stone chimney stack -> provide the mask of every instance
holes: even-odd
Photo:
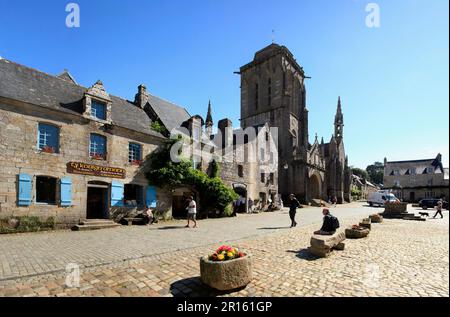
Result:
[[[222,148],[233,145],[233,132],[232,121],[226,118],[221,120],[218,123],[218,129],[222,136]]]
[[[149,96],[147,92],[147,89],[145,85],[142,84],[138,86],[138,92],[135,97],[135,104],[141,108],[144,109],[145,106],[148,102]]]

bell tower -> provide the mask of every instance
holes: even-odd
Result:
[[[344,119],[343,116],[340,97],[339,96],[338,101],[337,111],[336,113],[334,125],[335,127],[335,133],[334,133],[336,140],[338,144],[342,142],[343,138]]]

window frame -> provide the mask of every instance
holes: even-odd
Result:
[[[101,101],[92,99],[91,102],[91,117],[92,117],[99,120],[106,121],[107,119],[107,104]],[[101,106],[103,109],[104,118],[97,115],[97,108],[93,106]]]
[[[37,132],[37,146],[38,150],[42,153],[59,154],[60,152],[60,127],[56,125],[50,123],[44,122],[40,122],[38,123]],[[45,145],[41,147],[41,137],[42,133],[41,131],[41,127],[46,127],[54,129],[56,141],[55,139],[55,147],[49,145],[47,141],[47,134],[44,134],[45,140]],[[44,149],[48,147],[52,149],[52,151]]]
[[[141,144],[134,142],[129,142],[128,151],[128,161],[129,163],[138,162],[142,162],[143,158],[143,147]],[[131,148],[137,146],[139,150],[139,157],[137,158],[133,158],[132,153],[134,154],[136,152]]]
[[[59,179],[56,177],[49,176],[45,175],[38,175],[35,177],[34,196],[34,201],[36,205],[43,205],[56,206],[58,202],[58,189]],[[50,201],[51,200],[45,201],[38,201],[38,187],[39,179],[41,178],[45,178],[48,180],[52,179],[50,180],[54,181],[54,189],[53,187],[54,192],[53,196],[54,200]]]
[[[106,136],[100,134],[94,133],[90,133],[89,138],[89,157],[92,159],[107,161],[107,155],[108,151],[107,150],[108,140]],[[92,137],[95,137],[93,136],[98,137],[104,139],[104,152],[102,158],[103,159],[99,159],[94,155],[92,154],[101,154],[103,153],[93,152],[92,151]]]

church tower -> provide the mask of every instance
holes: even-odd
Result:
[[[309,147],[308,132],[308,111],[306,107],[306,91],[304,82],[306,77],[303,69],[297,62],[293,55],[286,47],[274,43],[255,53],[254,60],[240,68],[241,82],[241,128],[245,129],[249,127],[262,127],[267,123],[272,127],[278,128],[278,157],[279,193],[286,197],[292,192],[301,196],[306,195],[304,181],[307,177],[306,170],[303,165],[307,160],[307,151]]]
[[[334,126],[335,126],[335,137],[338,144],[342,142],[343,138],[344,119],[343,116],[340,96],[338,99],[337,113],[336,111]]]
[[[209,101],[207,114],[205,123],[206,131],[205,131],[208,137],[212,135],[213,131],[212,132],[213,125],[212,112],[211,101]]]

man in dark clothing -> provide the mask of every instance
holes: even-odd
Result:
[[[300,208],[300,204],[293,193],[290,196],[290,201],[289,214],[291,221],[291,228],[292,228],[297,226],[297,222],[295,221],[296,211],[299,206]]]
[[[336,231],[336,224],[335,217],[331,215],[329,209],[323,209],[323,214],[324,216],[322,228],[314,233],[314,234],[323,235],[333,235]]]

